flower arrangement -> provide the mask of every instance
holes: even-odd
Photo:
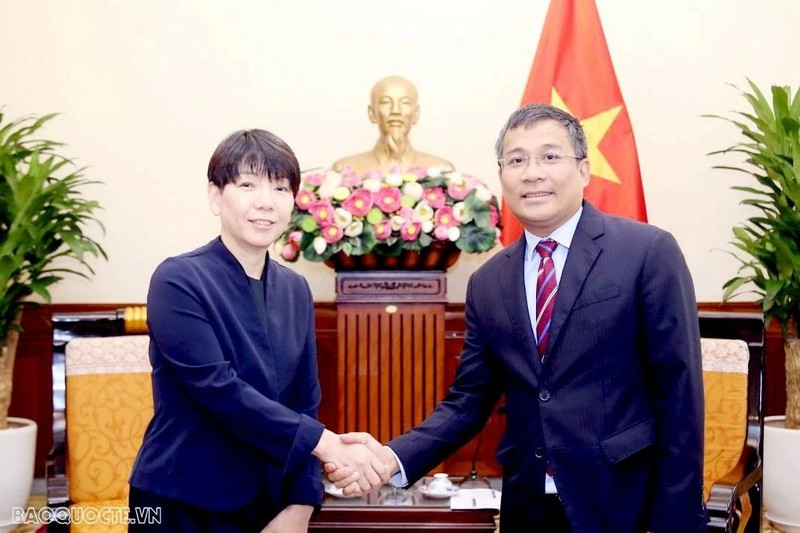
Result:
[[[500,233],[497,199],[482,181],[453,170],[444,170],[439,167],[396,170],[383,175],[377,170],[360,176],[347,167],[340,172],[330,170],[306,173],[295,200],[295,208],[289,226],[283,236],[281,254],[283,260],[296,261],[301,253],[306,260],[325,261],[340,252],[348,256],[358,256],[371,253],[385,257],[398,256],[406,250],[419,251],[437,242],[454,247],[466,253],[478,253],[490,250],[497,242]]]

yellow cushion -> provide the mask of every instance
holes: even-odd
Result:
[[[128,479],[146,427],[153,415],[153,405],[146,336],[129,336],[89,339],[75,339],[68,344],[66,354],[66,410],[68,453],[67,466],[71,501],[78,503],[97,502],[107,500],[128,500]]]
[[[127,509],[128,502],[127,498],[123,499],[104,500],[88,503],[72,504],[72,522],[70,526],[71,533],[126,533],[128,528],[127,522],[123,521],[128,518]]]
[[[731,471],[738,462],[745,442],[747,421],[747,364],[749,357],[748,345],[740,340],[714,339],[702,339],[704,395],[705,399],[704,460],[704,499],[708,500],[712,485]]]

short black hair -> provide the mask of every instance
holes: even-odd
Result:
[[[268,131],[260,129],[238,130],[229,135],[218,145],[209,162],[208,171],[208,180],[222,189],[228,184],[236,181],[241,174],[250,174],[267,177],[271,180],[287,179],[294,194],[298,192],[301,178],[299,164],[293,151],[282,139]]]
[[[534,103],[525,105],[513,112],[500,132],[495,145],[496,154],[498,159],[503,157],[503,152],[505,137],[508,131],[519,127],[528,128],[543,120],[554,120],[566,128],[573,149],[574,155],[581,159],[588,157],[588,148],[585,133],[578,119],[563,110],[547,104]]]

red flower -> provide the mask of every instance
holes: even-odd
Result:
[[[345,209],[355,216],[366,216],[373,205],[372,193],[365,189],[358,189],[351,194],[342,204]]]
[[[308,210],[311,205],[317,201],[317,199],[313,192],[306,189],[300,189],[297,194],[295,199],[295,203],[297,207],[303,210]]]
[[[417,221],[406,221],[401,227],[400,231],[402,239],[406,241],[412,241],[416,240],[419,236],[421,229],[421,223]]]
[[[392,231],[391,224],[389,220],[384,219],[376,224],[374,228],[374,232],[377,239],[381,240],[385,240],[391,236]]]
[[[432,208],[436,209],[441,207],[445,205],[446,197],[444,192],[441,187],[435,187],[433,188],[429,188],[424,190],[423,198]]]
[[[459,223],[455,217],[454,217],[452,208],[448,206],[439,208],[436,212],[434,216],[435,222],[437,226],[443,226],[448,227],[457,226]]]
[[[385,213],[389,214],[401,208],[401,192],[399,188],[395,187],[383,187],[375,196],[375,202],[380,209]]]
[[[341,240],[344,234],[342,229],[334,224],[330,225],[322,226],[321,233],[323,239],[329,244],[335,243]]]
[[[320,226],[324,226],[334,222],[334,209],[329,200],[322,200],[313,203],[308,209],[308,210]]]

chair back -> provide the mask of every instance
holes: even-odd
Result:
[[[148,354],[149,339],[147,334],[90,338],[76,338],[67,343],[65,360],[66,390],[67,471],[69,478],[69,495],[72,502],[77,504],[110,500],[126,499],[128,494],[128,480],[134,460],[142,441],[145,429],[153,414],[151,370]]]
[[[703,358],[703,370],[705,405],[704,495],[710,519],[708,531],[743,532],[759,531],[761,507],[761,500],[764,414],[763,409],[764,317],[758,313],[699,311],[699,320]]]
[[[703,377],[705,402],[704,455],[704,500],[708,500],[712,485],[734,469],[742,455],[745,444],[747,424],[747,405],[749,352],[747,343],[738,339],[719,339],[701,338],[703,365]]]

